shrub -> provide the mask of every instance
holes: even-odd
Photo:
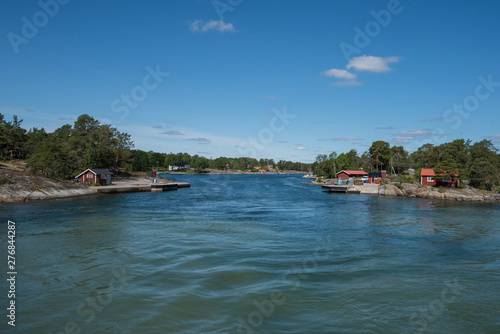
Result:
[[[415,178],[408,175],[397,175],[394,180],[397,182],[406,183],[414,183],[416,179]]]

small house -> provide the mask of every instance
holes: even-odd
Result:
[[[433,169],[429,168],[422,168],[421,171],[421,185],[426,185],[435,186],[436,184],[436,175]]]
[[[348,178],[359,177],[367,176],[369,174],[365,172],[358,170],[343,170],[337,173],[337,178],[342,179]]]
[[[102,184],[111,183],[111,175],[112,173],[106,169],[94,168],[92,169],[88,169],[81,173],[74,178],[78,179],[81,183],[88,183],[95,184],[97,183]]]
[[[440,174],[436,174],[433,169],[423,168],[421,171],[421,184],[424,185],[436,186],[455,187],[459,186],[458,174],[453,174],[448,176],[444,176]]]

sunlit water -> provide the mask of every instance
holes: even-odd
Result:
[[[316,186],[303,185],[300,176],[270,175],[233,175],[229,176],[175,176],[180,182],[189,179],[193,187],[172,192],[101,195],[64,200],[0,205],[2,271],[7,272],[7,219],[15,221],[17,228],[16,332],[23,333],[428,333],[500,333],[500,205],[474,204],[364,195],[328,194]],[[7,325],[7,284],[4,279],[0,290],[2,312],[0,328],[6,332],[13,329]]]

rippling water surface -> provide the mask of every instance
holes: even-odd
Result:
[[[190,180],[192,187],[174,192],[104,195],[46,202],[0,205],[2,247],[0,254],[6,263],[6,219],[15,220],[17,228],[16,332],[37,333],[500,333],[500,205],[473,204],[363,195],[328,194],[315,186],[302,185],[300,176],[272,175],[207,176],[176,176],[179,181]],[[7,304],[7,285],[3,281],[0,292],[3,311]],[[8,330],[5,310],[0,329]]]

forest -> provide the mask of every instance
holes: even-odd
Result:
[[[207,168],[223,170],[223,169],[242,170],[252,169],[255,165],[265,168],[270,165],[281,170],[309,171],[312,164],[280,160],[276,162],[272,159],[256,159],[244,157],[237,158],[223,157],[212,159],[197,155],[191,155],[187,153],[163,153],[133,149],[134,145],[130,135],[121,132],[107,124],[102,124],[94,118],[86,114],[79,116],[73,125],[65,124],[51,133],[46,132],[43,128],[32,128],[28,131],[21,126],[22,122],[14,115],[12,121],[6,121],[4,116],[0,113],[0,158],[5,159],[17,158],[26,160],[26,166],[32,173],[51,178],[71,178],[87,168],[107,168],[113,170],[122,170],[128,172],[147,172],[153,168],[168,169],[168,165],[181,165],[188,164],[194,169],[200,171]]]
[[[448,176],[452,174],[458,174],[458,179],[469,180],[469,185],[486,190],[500,191],[500,180],[499,176],[500,166],[500,157],[498,151],[490,140],[484,140],[474,143],[470,140],[459,139],[439,145],[425,144],[410,154],[403,146],[391,146],[387,141],[374,141],[369,150],[360,155],[353,149],[346,153],[338,154],[334,152],[328,155],[318,155],[312,165],[312,169],[316,175],[328,177],[342,170],[357,170],[361,169],[367,172],[377,172],[381,170],[386,170],[388,174],[394,174],[399,175],[411,168],[415,169],[417,179],[422,168],[432,168],[437,173],[443,176]]]
[[[200,171],[207,168],[218,169],[246,170],[258,166],[265,168],[270,165],[279,170],[313,171],[317,176],[330,177],[342,170],[363,170],[367,172],[386,170],[390,174],[400,175],[412,167],[418,176],[421,168],[432,168],[441,175],[458,174],[460,179],[469,180],[469,184],[474,187],[487,190],[500,191],[500,156],[498,151],[490,140],[484,140],[474,143],[470,140],[460,139],[438,145],[426,144],[410,153],[402,146],[391,146],[387,141],[374,141],[369,150],[361,154],[353,149],[346,153],[319,154],[313,164],[280,160],[266,159],[220,157],[213,159],[186,153],[163,153],[133,149],[134,145],[130,135],[121,132],[107,124],[102,124],[94,118],[86,114],[79,116],[73,125],[64,125],[50,133],[35,127],[28,130],[21,127],[22,121],[14,115],[12,121],[7,121],[0,113],[0,158],[5,159],[17,158],[26,160],[26,166],[32,173],[51,178],[71,178],[87,168],[105,168],[130,172],[146,172],[157,167],[164,170],[170,165],[180,165],[189,164],[192,169]]]

